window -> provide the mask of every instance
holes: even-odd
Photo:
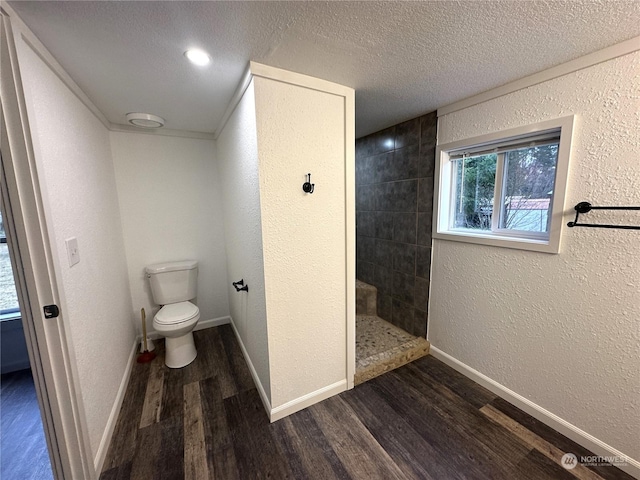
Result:
[[[0,212],[0,320],[2,320],[19,317],[19,307],[12,269],[9,256],[8,246],[6,242],[6,236],[2,216]]]
[[[561,119],[439,146],[438,151],[436,210],[437,220],[434,224],[434,238],[445,239],[557,253],[559,246],[573,117],[566,117]]]

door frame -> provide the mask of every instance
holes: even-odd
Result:
[[[1,199],[7,240],[21,312],[26,342],[54,478],[95,480],[97,476],[92,460],[86,419],[76,388],[75,369],[69,335],[66,331],[64,312],[56,318],[45,319],[43,306],[53,304],[60,305],[60,301],[34,155],[10,15],[0,6],[0,120],[0,139],[1,161],[0,165]]]

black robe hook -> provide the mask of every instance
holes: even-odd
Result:
[[[310,178],[311,174],[309,172],[307,182],[304,183],[302,187],[303,191],[306,193],[312,194],[314,192],[314,188],[315,184],[311,184],[310,182]]]

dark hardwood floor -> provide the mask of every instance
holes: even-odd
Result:
[[[29,369],[1,375],[0,383],[0,479],[31,480],[45,480],[53,478],[48,451],[45,441],[41,417],[37,401],[33,379]]]
[[[135,365],[100,480],[195,479],[367,479],[631,479],[624,472],[611,466],[589,468],[579,465],[574,470],[566,470],[558,463],[563,454],[589,455],[588,451],[468,379],[432,357],[428,356],[379,377],[272,424],[268,420],[231,328],[229,325],[195,332],[198,356],[195,362],[184,369],[172,370],[163,366],[162,341],[158,346],[159,356],[152,363]]]

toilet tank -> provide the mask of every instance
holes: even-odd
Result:
[[[189,260],[184,261],[170,262],[147,266],[145,270],[150,283],[152,293],[155,302],[160,305],[165,305],[190,300],[196,297],[197,287],[197,261]]]

